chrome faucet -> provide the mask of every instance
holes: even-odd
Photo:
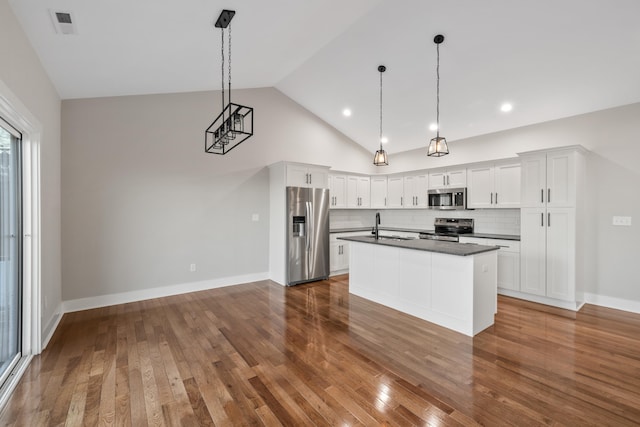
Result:
[[[379,212],[376,212],[374,234],[376,240],[380,239],[379,238],[379,232],[380,216]]]

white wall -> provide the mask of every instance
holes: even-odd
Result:
[[[45,338],[54,324],[61,300],[61,266],[60,249],[61,245],[60,216],[60,99],[35,53],[6,0],[0,0],[0,76],[0,80],[42,126],[40,154],[41,158],[41,236],[42,330]]]
[[[204,153],[204,131],[219,112],[219,92],[207,92],[106,98],[63,101],[62,117],[63,291],[64,301],[159,288],[268,272],[269,176],[266,166],[282,160],[321,164],[352,170],[368,170],[372,158],[368,152],[276,90],[272,88],[234,91],[234,101],[254,108],[254,135],[225,156]],[[250,220],[254,212],[260,216],[258,223]],[[191,262],[197,265],[197,272],[189,272]]]
[[[638,259],[638,244],[640,238],[640,147],[640,103],[548,122],[449,143],[451,155],[440,158],[432,159],[426,157],[426,150],[413,150],[390,157],[391,172],[513,157],[519,152],[569,145],[579,144],[591,151],[587,161],[587,191],[588,195],[587,240],[594,248],[586,267],[590,281],[586,286],[586,292],[615,299],[630,300],[640,304],[640,263]],[[612,227],[612,215],[633,216],[632,227]]]

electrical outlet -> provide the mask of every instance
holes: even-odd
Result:
[[[190,272],[195,272],[196,270],[196,265],[197,264],[193,263],[191,264],[190,265]]]
[[[612,224],[615,226],[631,226],[631,217],[629,216],[613,216]]]
[[[255,213],[252,216],[252,221],[254,222],[258,222],[259,220],[259,214]]]

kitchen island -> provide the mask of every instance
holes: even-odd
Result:
[[[353,236],[339,238],[350,242],[349,289],[351,293],[467,335],[473,336],[492,325],[497,308],[497,247],[432,240],[387,238],[383,237],[376,239],[372,236]]]

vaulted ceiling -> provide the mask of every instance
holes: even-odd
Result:
[[[436,48],[432,38],[439,33],[446,37],[441,47],[441,134],[450,141],[640,101],[640,2],[636,0],[542,0],[535,1],[487,0],[434,1],[430,0],[226,0],[136,0],[85,1],[77,0],[8,0],[62,99],[220,89],[220,30],[212,27],[222,8],[237,11],[232,23],[232,88],[275,87],[373,153],[379,143],[379,64],[388,67],[383,77],[383,125],[389,153],[424,147],[435,134],[428,128],[436,119]],[[72,12],[77,35],[56,34],[50,11]],[[505,101],[514,106],[508,114],[499,109]],[[350,118],[343,115],[345,107],[352,111]]]

